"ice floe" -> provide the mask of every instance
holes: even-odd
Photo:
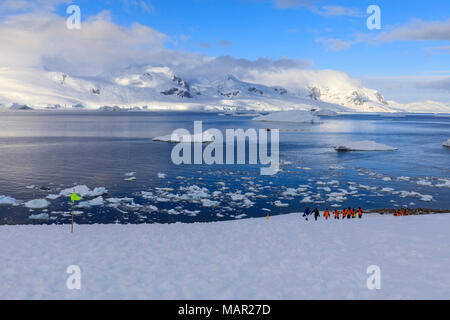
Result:
[[[18,205],[18,204],[17,200],[11,197],[5,196],[0,196],[0,205],[14,205],[14,206]]]
[[[25,203],[25,207],[31,209],[44,209],[50,206],[50,202],[45,199],[34,199],[36,200],[32,200]]]
[[[87,201],[80,202],[76,207],[79,208],[83,209],[87,209],[93,206],[103,206],[104,204],[104,200],[102,196],[97,197],[97,198]]]
[[[29,216],[29,219],[34,220],[46,220],[50,219],[50,217],[48,213],[39,213],[41,214],[37,214]]]
[[[309,111],[301,110],[293,110],[291,111],[285,111],[272,113],[268,115],[264,115],[251,119],[255,121],[268,122],[280,122],[303,123],[310,123],[319,122],[321,119]]]
[[[107,189],[103,187],[98,187],[93,190],[91,190],[85,185],[79,185],[77,186],[65,189],[60,192],[60,196],[66,197],[70,197],[74,191],[79,197],[83,198],[92,198],[100,196],[102,196],[108,193]]]
[[[393,147],[373,141],[365,140],[367,141],[353,141],[345,142],[338,144],[334,146],[337,151],[395,151],[399,149],[394,147]]]
[[[204,132],[199,134],[195,134],[193,135],[189,134],[181,135],[174,132],[174,133],[167,135],[153,138],[152,140],[155,141],[173,143],[209,143],[214,141],[214,137],[207,131]]]
[[[442,146],[449,147],[450,147],[450,139],[448,140],[442,144],[444,145]]]

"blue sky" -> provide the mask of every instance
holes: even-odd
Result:
[[[382,33],[389,34],[400,28],[414,29],[418,26],[426,28],[427,24],[448,22],[450,18],[450,1],[429,0],[425,1],[386,0],[364,1],[241,0],[155,0],[151,1],[135,0],[95,1],[79,0],[73,2],[81,7],[83,19],[108,9],[114,22],[123,26],[129,26],[135,21],[169,35],[165,47],[173,49],[204,53],[210,56],[230,55],[239,58],[255,59],[262,57],[277,59],[284,57],[295,59],[310,59],[316,68],[347,71],[351,76],[366,77],[406,76],[441,73],[450,70],[449,48],[450,32],[444,24],[442,32],[448,31],[447,35],[427,38],[427,34],[410,36],[404,34],[388,37],[389,41],[373,40]],[[373,3],[381,8],[382,30],[368,30],[366,23],[368,16],[365,9]],[[60,15],[65,15],[66,4],[57,8]]]

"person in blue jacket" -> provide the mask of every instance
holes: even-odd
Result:
[[[309,207],[306,207],[305,211],[304,212],[303,217],[307,218],[305,219],[308,220],[308,216],[311,215],[312,212],[311,211]]]

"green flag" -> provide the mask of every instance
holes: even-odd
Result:
[[[71,201],[74,202],[76,201],[80,201],[80,197],[74,192],[73,193],[71,196]]]

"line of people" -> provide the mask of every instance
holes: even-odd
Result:
[[[408,210],[406,209],[403,210],[399,209],[394,212],[394,216],[408,216],[409,214]]]
[[[358,209],[347,208],[340,211],[338,210],[334,210],[333,212],[334,218],[335,220],[344,219],[353,219],[359,217],[359,219],[362,219],[363,214],[363,210],[359,207]],[[320,218],[320,213],[318,209],[316,207],[315,209],[311,211],[312,210],[308,207],[307,207],[304,212],[303,216],[307,221],[309,217],[313,215],[316,221]],[[326,220],[330,219],[332,215],[329,209],[327,208],[324,212],[323,216]]]

